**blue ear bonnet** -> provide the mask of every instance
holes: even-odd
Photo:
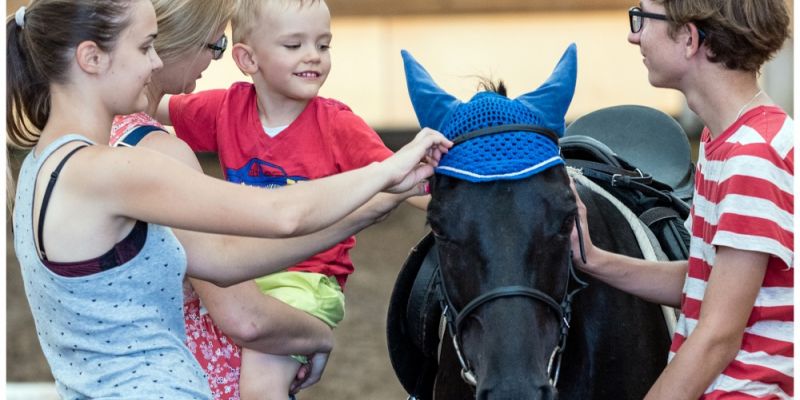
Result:
[[[545,136],[528,132],[511,131],[497,134],[473,138],[455,147],[442,159],[436,172],[442,174],[473,182],[500,180],[521,179],[563,162],[557,145]],[[491,92],[482,92],[475,95],[469,102],[459,105],[440,131],[451,141],[466,133],[491,126],[517,124],[543,126],[544,121],[526,106],[519,102]]]
[[[561,137],[564,130],[564,116],[574,93],[576,74],[575,47],[573,43],[567,50],[549,79],[536,90],[514,99],[492,92],[480,92],[464,103],[445,92],[435,84],[429,74],[406,51],[402,53],[404,60],[409,93],[420,125],[439,130],[451,141],[463,135],[483,128],[505,125],[531,125],[541,127],[552,131]],[[473,182],[520,179],[528,177],[553,166],[563,164],[558,145],[542,134],[522,131],[510,131],[502,133],[475,137],[452,148],[441,160],[437,169],[437,173]]]

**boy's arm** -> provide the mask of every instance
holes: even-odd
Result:
[[[161,99],[153,116],[157,121],[163,125],[172,125],[169,113],[169,102],[171,98],[171,95],[165,95]]]
[[[573,261],[576,267],[611,286],[654,303],[676,307],[680,307],[683,286],[688,268],[688,261],[653,261],[635,258],[610,252],[594,246],[588,231],[587,209],[580,197],[573,181],[570,181],[571,187],[575,196],[582,230],[582,240],[578,237],[577,224],[573,228],[571,238],[573,253]],[[582,248],[581,241],[586,259],[585,264],[580,256]]]

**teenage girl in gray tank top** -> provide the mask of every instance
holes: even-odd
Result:
[[[451,144],[438,133],[426,129],[390,159],[346,174],[270,191],[235,185],[208,177],[156,152],[138,148],[111,148],[107,144],[113,116],[142,112],[148,103],[144,92],[153,71],[162,65],[152,46],[157,30],[154,10],[149,0],[35,0],[7,20],[7,100],[11,110],[6,118],[9,141],[31,150],[20,171],[14,214],[14,240],[40,342],[63,398],[207,399],[210,395],[205,378],[183,342],[181,283],[185,273],[225,286],[273,272],[315,253],[318,246],[335,243],[378,219],[405,197],[423,192],[419,182],[432,173],[432,168]],[[197,232],[197,239],[182,247],[168,227]],[[241,237],[282,238],[301,236],[279,241]],[[381,190],[398,194],[374,197]],[[198,232],[237,235],[230,237]]]

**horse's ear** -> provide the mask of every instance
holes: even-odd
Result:
[[[403,58],[408,91],[409,95],[411,101],[419,122],[422,127],[429,127],[433,129],[440,130],[450,114],[461,104],[461,101],[443,90],[435,83],[429,74],[406,50],[402,50],[401,54]]]
[[[577,76],[577,53],[576,46],[573,42],[566,50],[549,78],[537,89],[529,93],[522,95],[516,99],[524,104],[536,114],[544,118],[544,127],[552,130],[562,136],[565,128],[565,122],[564,117],[572,100],[574,94]]]

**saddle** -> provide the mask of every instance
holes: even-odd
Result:
[[[686,134],[679,124],[670,116],[658,110],[649,107],[634,105],[622,105],[597,110],[579,118],[569,125],[561,142],[562,150],[572,144],[584,151],[589,151],[591,155],[588,159],[601,158],[602,163],[615,164],[614,159],[620,160],[652,175],[653,179],[668,186],[676,197],[687,203],[691,202],[694,183],[694,166],[691,160],[691,150]],[[588,146],[581,146],[582,139],[573,139],[574,135],[595,139],[594,143]]]
[[[643,106],[628,105],[611,107],[595,111],[577,119],[565,130],[565,137],[560,141],[562,155],[569,166],[581,169],[584,175],[610,193],[638,216],[641,221],[651,230],[669,260],[684,260],[688,258],[690,235],[683,225],[684,220],[688,218],[694,182],[694,166],[691,161],[690,148],[686,134],[673,118],[657,110]]]

